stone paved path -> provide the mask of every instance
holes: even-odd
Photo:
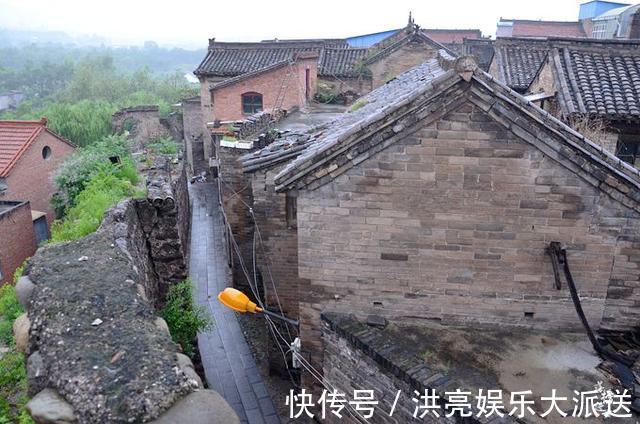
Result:
[[[223,219],[218,202],[217,183],[196,183],[190,187],[192,203],[192,216],[190,274],[195,286],[196,301],[207,309],[215,322],[211,330],[198,334],[198,343],[207,380],[210,388],[219,392],[235,410],[243,423],[281,423],[270,396],[263,381],[234,312],[221,304],[217,299],[217,294],[230,284],[230,273],[227,264]]]

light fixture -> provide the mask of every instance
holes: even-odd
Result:
[[[281,320],[298,327],[299,322],[264,309],[260,307],[249,299],[249,297],[242,292],[234,288],[228,287],[218,294],[218,300],[224,305],[237,312],[244,313],[248,312],[253,313],[262,314],[276,319]]]

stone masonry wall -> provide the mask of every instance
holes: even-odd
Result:
[[[153,422],[158,423],[183,422],[238,423],[238,419],[225,401],[215,392],[202,389],[202,384],[189,358],[179,353],[169,334],[167,324],[156,316],[152,305],[156,300],[146,295],[156,283],[153,263],[134,201],[126,200],[109,210],[98,232],[76,241],[44,246],[30,261],[26,276],[19,280],[16,287],[19,299],[28,312],[19,317],[14,325],[16,348],[27,356],[28,391],[32,398],[27,405],[27,409],[36,422],[67,422],[90,423]]]
[[[372,75],[372,90],[384,84],[396,76],[430,59],[437,57],[438,53],[437,49],[422,42],[410,42],[387,56],[375,62],[368,66]]]
[[[158,106],[136,106],[138,107],[125,108],[115,113],[112,118],[112,128],[114,133],[119,134],[123,132],[126,128],[126,123],[130,122],[133,127],[130,133],[130,138],[134,140],[138,148],[142,147],[148,142],[159,137],[169,137],[173,135],[165,120],[164,124],[161,120]]]
[[[629,306],[640,301],[638,239],[639,213],[628,209],[509,131],[476,108],[468,104],[375,155],[318,189],[298,193],[298,236],[300,277],[309,281],[300,302],[302,343],[317,365],[323,358],[319,321],[321,311],[354,311],[357,315],[376,314],[392,320],[436,320],[452,325],[463,323],[510,325],[558,330],[582,328],[566,287],[556,291],[550,259],[544,251],[551,240],[564,243],[586,316],[593,327],[626,328],[638,322],[640,314]]]
[[[202,108],[200,102],[200,97],[191,99],[187,99],[182,102],[183,120],[184,133],[183,135],[187,160],[189,175],[196,175],[207,170],[208,166],[208,159],[204,155],[204,144],[205,140],[210,138],[204,127],[203,122]]]
[[[169,157],[161,157],[157,158],[152,168],[146,172],[148,199],[137,200],[135,204],[140,224],[144,235],[143,239],[147,242],[154,272],[157,277],[157,285],[155,289],[150,288],[147,292],[156,307],[162,306],[167,292],[170,286],[187,278],[188,274],[188,254],[190,223],[190,208],[186,175],[186,170],[181,166],[172,166]]]

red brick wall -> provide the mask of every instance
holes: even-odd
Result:
[[[24,202],[16,207],[3,213],[0,212],[0,254],[0,266],[2,273],[2,277],[0,280],[0,285],[11,281],[16,268],[22,264],[24,260],[34,254],[37,246],[31,216],[31,210],[28,202]]]
[[[243,93],[255,92],[263,95],[263,109],[267,110],[274,107],[281,87],[290,72],[295,72],[295,75],[289,78],[281,108],[289,110],[295,107],[302,107],[305,103],[305,77],[306,69],[309,69],[309,89],[308,98],[312,99],[316,91],[317,71],[317,58],[298,60],[293,66],[292,70],[286,66],[256,76],[256,77],[241,81],[235,84],[214,90],[213,95],[213,117],[204,120],[237,120],[244,119],[247,115],[243,114],[241,97]]]
[[[50,203],[51,196],[57,191],[53,180],[54,172],[64,158],[73,151],[73,147],[47,132],[42,132],[19,160],[10,173],[7,179],[8,188],[2,200],[30,201],[31,209],[47,213],[47,222],[51,223],[55,217],[55,213]],[[42,153],[44,146],[49,146],[52,154],[48,160],[43,159]]]

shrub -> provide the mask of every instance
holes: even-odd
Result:
[[[0,344],[8,345],[9,346],[13,345],[13,337],[12,328],[13,322],[18,316],[24,312],[18,300],[14,285],[10,284],[4,284],[0,289]]]
[[[79,149],[70,156],[57,170],[54,178],[58,191],[52,202],[58,217],[62,217],[68,209],[74,206],[76,198],[91,178],[100,171],[104,171],[115,167],[110,158],[119,157],[120,163],[116,167],[120,176],[135,185],[138,181],[137,171],[127,149],[128,141],[125,136],[108,136],[91,146]]]
[[[154,139],[151,143],[147,144],[146,148],[152,152],[158,154],[177,154],[179,149],[179,144],[175,142],[174,138],[168,137],[161,137]]]
[[[126,197],[134,194],[135,190],[130,180],[123,177],[119,167],[112,165],[103,168],[89,180],[85,187],[75,199],[75,204],[67,213],[64,219],[54,221],[51,233],[51,241],[55,243],[73,240],[83,237],[97,230],[107,209]]]
[[[206,313],[205,309],[193,303],[191,280],[188,279],[170,287],[167,297],[166,305],[160,312],[160,316],[164,318],[168,325],[172,336],[172,339],[182,347],[183,352],[189,356],[193,356],[194,352],[193,346],[198,332],[207,329],[211,324],[210,319]]]

